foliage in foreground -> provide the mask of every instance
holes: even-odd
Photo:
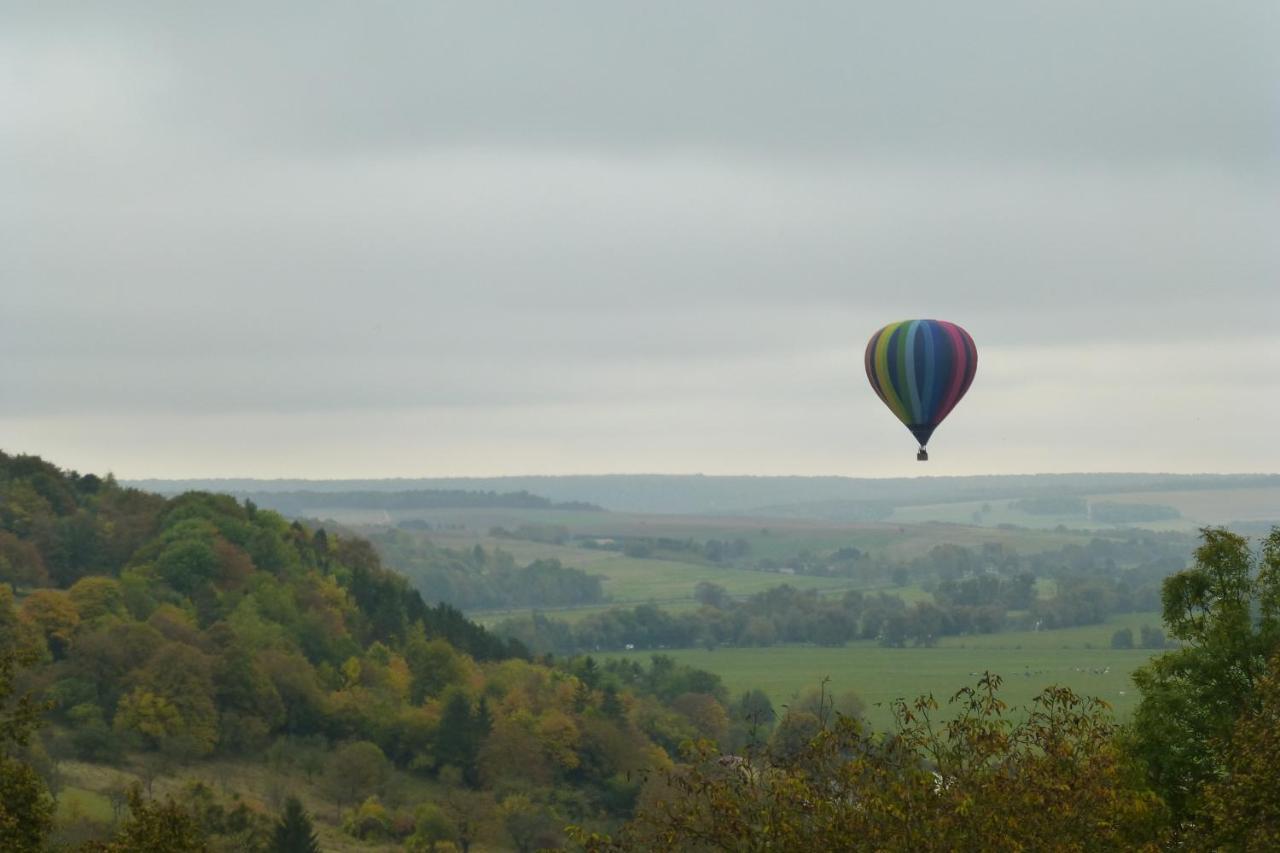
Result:
[[[705,742],[691,747],[686,766],[653,778],[637,816],[616,839],[580,833],[578,838],[588,850],[841,850],[849,848],[904,851],[972,849],[979,838],[985,850],[1157,849],[1166,815],[1158,798],[1134,783],[1136,775],[1118,748],[1106,704],[1059,687],[1046,689],[1017,722],[997,694],[1000,677],[987,673],[974,688],[964,688],[952,698],[960,713],[945,723],[934,722],[938,704],[931,696],[895,707],[895,730],[886,737],[873,737],[853,718],[839,716],[793,754],[720,755]]]
[[[6,613],[0,610],[0,850],[22,851],[39,849],[52,826],[53,816],[53,802],[44,783],[30,765],[20,760],[14,753],[27,745],[39,723],[42,707],[27,693],[14,698],[16,674],[20,665],[32,663],[33,654],[13,649],[11,638],[14,626],[5,618]],[[5,603],[0,593],[0,607]],[[7,592],[7,588],[0,587],[0,592]]]
[[[1200,804],[1204,786],[1227,773],[1227,757],[1238,720],[1258,712],[1264,695],[1258,688],[1269,658],[1280,648],[1280,528],[1275,528],[1255,555],[1247,539],[1224,529],[1205,529],[1192,567],[1167,578],[1163,590],[1163,618],[1170,634],[1184,644],[1182,648],[1159,657],[1133,675],[1144,697],[1134,716],[1133,746],[1147,767],[1152,783],[1180,819],[1191,820]]]

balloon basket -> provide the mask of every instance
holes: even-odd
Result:
[[[928,461],[929,457],[927,452],[925,448],[921,447],[918,451],[916,458],[918,462]]]

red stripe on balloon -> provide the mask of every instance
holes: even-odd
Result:
[[[946,332],[953,343],[953,350],[957,358],[952,367],[952,375],[948,384],[948,389],[942,403],[934,414],[933,421],[938,424],[958,402],[965,390],[964,379],[968,371],[969,351],[965,341],[967,335],[956,325],[947,321],[937,321]],[[963,357],[963,363],[959,360]]]

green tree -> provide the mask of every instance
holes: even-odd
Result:
[[[27,693],[14,699],[16,678],[19,667],[35,662],[34,652],[17,650],[7,643],[0,642],[0,850],[25,851],[41,850],[52,827],[53,801],[44,783],[34,768],[12,754],[27,745],[40,721],[40,715],[48,707],[37,702]],[[11,594],[7,585],[0,583],[0,607],[4,608],[4,616],[9,614]]]
[[[516,850],[520,853],[531,853],[535,850],[560,847],[561,838],[560,829],[561,823],[546,808],[542,807],[523,794],[511,794],[503,800],[500,807],[503,823]]]
[[[286,802],[285,809],[276,825],[269,853],[320,853],[320,849],[310,817],[299,800],[291,795]]]
[[[415,813],[415,830],[410,839],[410,846],[416,849],[433,850],[437,842],[456,840],[457,832],[452,822],[441,808],[432,802],[419,807]]]
[[[1230,742],[1233,729],[1241,715],[1257,706],[1255,687],[1280,636],[1280,527],[1274,528],[1256,555],[1246,539],[1223,528],[1204,528],[1193,566],[1166,579],[1162,590],[1163,618],[1170,634],[1184,644],[1182,648],[1161,655],[1133,675],[1143,696],[1134,716],[1132,739],[1135,751],[1146,764],[1153,785],[1179,816],[1193,812],[1204,784],[1219,775],[1223,766],[1222,747]]]
[[[1112,649],[1132,649],[1134,646],[1134,640],[1133,633],[1131,628],[1127,627],[1114,632],[1111,638],[1110,645]]]
[[[323,784],[329,795],[341,809],[350,804],[379,791],[389,775],[390,767],[381,749],[371,741],[358,741],[343,745],[333,754],[326,769]]]
[[[112,842],[103,849],[108,853],[205,853],[208,848],[195,818],[175,800],[168,798],[161,802],[144,799],[139,788],[135,785],[128,794],[129,817],[121,827]]]
[[[487,700],[482,697],[474,710],[470,699],[461,689],[453,688],[448,692],[435,740],[435,755],[437,767],[452,766],[459,768],[468,784],[478,784],[477,763],[481,748],[492,727],[492,721],[487,706]]]
[[[112,578],[98,576],[82,577],[67,592],[78,612],[81,621],[88,622],[107,616],[123,616],[125,612],[124,598],[118,581]]]
[[[1280,850],[1280,798],[1277,794],[1276,768],[1280,766],[1280,654],[1273,657],[1268,671],[1257,685],[1258,707],[1245,713],[1237,723],[1224,758],[1225,772],[1206,786],[1201,810],[1193,824],[1200,828],[1190,846],[1211,850]]]
[[[465,676],[466,668],[456,649],[442,639],[427,640],[420,623],[413,628],[405,650],[405,656],[411,672],[411,699],[414,704],[421,704],[425,699],[440,695],[446,687],[461,682]]]

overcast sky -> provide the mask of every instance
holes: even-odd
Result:
[[[349,477],[631,472],[892,475],[1092,471],[1278,471],[1280,464],[1280,9],[1274,1],[722,2],[190,3],[41,3],[0,4],[0,448],[123,477],[248,476]],[[884,323],[911,317],[949,318],[967,328],[981,349],[976,383],[931,442],[932,462],[916,464],[912,438],[869,389],[860,362],[867,337]]]

